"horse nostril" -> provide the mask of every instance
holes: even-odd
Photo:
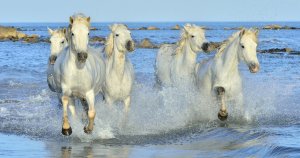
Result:
[[[128,41],[126,44],[126,49],[129,51],[133,51],[134,47],[133,49],[133,42],[132,41]]]
[[[205,42],[206,43],[203,43],[201,48],[202,48],[203,51],[207,51],[209,46],[209,43]]]
[[[50,65],[51,63],[53,65],[55,62],[57,58],[57,56],[53,55],[52,54],[49,58]]]

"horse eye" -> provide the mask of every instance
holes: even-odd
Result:
[[[116,37],[120,36],[118,35],[120,34],[116,34]]]
[[[241,45],[242,48],[245,48],[244,45]]]
[[[91,33],[88,33],[88,37],[90,34]]]
[[[74,36],[74,33],[70,34],[73,36]]]
[[[64,41],[60,42],[63,44],[64,44]]]
[[[193,38],[196,36],[192,35],[190,36]]]

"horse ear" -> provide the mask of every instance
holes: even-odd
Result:
[[[187,33],[190,28],[192,26],[190,24],[186,24],[183,28]]]
[[[69,20],[71,25],[73,24],[73,18],[70,16]]]
[[[66,34],[66,28],[63,28],[63,33]]]
[[[240,32],[239,36],[242,37],[246,32],[247,31],[243,28]]]
[[[90,22],[90,18],[91,20],[90,15],[87,19],[87,22]]]
[[[53,30],[48,27],[48,31],[51,36],[53,34]]]
[[[257,37],[259,33],[259,29],[255,29],[254,32],[254,33]]]

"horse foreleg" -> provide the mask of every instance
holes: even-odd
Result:
[[[124,110],[126,114],[126,116],[129,111],[131,101],[131,97],[129,95],[125,100],[124,98],[124,102],[123,100],[125,106]]]
[[[68,107],[69,97],[67,96],[62,96],[61,100],[63,105],[63,119],[62,134],[68,136],[72,134],[72,129],[69,123],[68,116]]]
[[[219,112],[218,113],[218,118],[222,121],[226,120],[228,116],[228,115],[225,104],[225,91],[224,87],[216,87],[217,99],[218,103],[220,106],[221,107]]]
[[[86,95],[87,102],[89,107],[88,112],[88,116],[89,120],[88,125],[84,127],[84,132],[88,134],[90,134],[92,132],[94,125],[94,119],[96,114],[95,111],[94,104],[95,100],[95,96],[93,91],[89,91]]]

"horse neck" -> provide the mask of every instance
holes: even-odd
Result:
[[[70,46],[69,48],[65,50],[67,51],[66,54],[65,63],[68,65],[76,65],[76,54],[75,56],[76,52],[74,52]]]
[[[195,65],[196,63],[196,59],[197,55],[196,52],[194,52],[190,46],[190,43],[186,41],[181,51],[180,53],[179,51],[178,58],[176,58],[180,61],[183,66],[190,67]]]
[[[224,51],[221,57],[222,63],[222,68],[224,72],[231,73],[238,73],[238,66],[239,62],[238,58],[238,54],[239,38],[236,38],[236,39],[232,41]]]
[[[111,69],[116,72],[119,76],[122,76],[124,73],[126,59],[125,52],[120,52],[115,46],[112,53],[112,55],[109,59],[108,61],[111,66]]]

